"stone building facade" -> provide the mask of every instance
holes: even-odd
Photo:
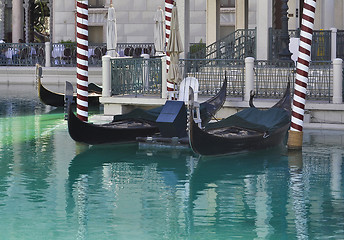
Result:
[[[268,28],[278,28],[280,21],[280,7],[286,1],[288,5],[289,29],[297,29],[300,25],[303,0],[180,0],[176,0],[179,13],[179,22],[181,26],[181,30],[185,44],[196,43],[200,41],[210,44],[229,34],[236,29],[257,28],[257,47],[259,59],[266,59],[266,53],[268,41]],[[153,41],[154,14],[159,6],[164,7],[164,0],[112,0],[117,14],[118,42],[124,43],[148,43]],[[27,26],[28,8],[29,0],[0,0],[0,39],[8,39],[11,33],[11,42],[17,42],[20,38],[28,40],[24,33]],[[70,41],[75,41],[76,2],[72,0],[43,0],[48,2],[51,13],[50,22],[51,42]],[[333,27],[339,29],[344,29],[344,0],[317,0],[317,7],[315,19],[315,30],[323,29],[328,30]],[[107,9],[111,0],[89,0],[89,43],[106,43],[106,25]]]

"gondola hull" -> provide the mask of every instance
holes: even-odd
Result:
[[[105,124],[93,124],[81,121],[75,115],[69,106],[68,111],[68,127],[69,133],[73,140],[91,145],[111,143],[120,143],[133,142],[137,140],[137,138],[142,138],[149,137],[159,132],[158,124],[155,122],[160,113],[162,107],[146,111],[142,109],[135,109],[129,113],[115,116],[113,122]],[[205,122],[209,121],[211,116],[213,116],[223,105],[226,98],[227,80],[225,79],[220,91],[216,95],[205,102],[200,104],[201,114],[201,120]],[[144,123],[143,125],[137,124],[131,124],[131,122],[137,123],[138,122]],[[71,88],[69,92],[74,92],[70,83],[68,84]],[[123,126],[128,123],[127,127]],[[67,96],[71,96],[69,93]]]
[[[246,109],[218,122],[206,125],[204,129],[199,128],[195,123],[192,114],[190,117],[189,142],[194,152],[203,155],[220,155],[271,148],[279,145],[286,139],[286,135],[290,125],[291,106],[290,83],[288,83],[286,90],[282,98],[273,106],[268,110],[260,110],[254,107]]]
[[[285,141],[287,132],[289,128],[289,124],[282,127],[274,132],[268,136],[264,135],[264,133],[258,133],[247,136],[248,135],[238,135],[231,137],[226,137],[226,138],[213,135],[201,129],[193,122],[190,125],[190,136],[189,134],[191,149],[192,147],[193,151],[201,155],[210,156],[238,153],[248,151],[252,151],[270,148],[280,145]]]
[[[68,130],[70,135],[73,140],[91,145],[111,143],[118,143],[135,142],[137,137],[144,137],[153,135],[159,131],[158,127],[148,122],[143,125],[138,124],[138,126],[126,127],[120,126],[116,122],[112,123],[102,124],[94,124],[81,121],[73,112],[71,108],[69,108],[68,121]]]
[[[65,95],[61,93],[53,92],[47,89],[42,85],[40,81],[38,83],[38,95],[41,101],[42,102],[46,105],[48,105],[56,107],[63,107],[64,105],[64,101]],[[90,106],[95,106],[100,104],[99,99],[101,95],[101,94],[94,93],[90,93],[88,97],[88,102]],[[77,95],[73,96],[73,101],[76,102],[76,96]]]

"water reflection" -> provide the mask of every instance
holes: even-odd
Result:
[[[49,186],[48,179],[54,169],[55,161],[52,155],[55,151],[55,140],[54,135],[49,134],[60,125],[65,123],[61,120],[61,114],[57,115],[40,115],[25,117],[23,116],[14,118],[12,117],[0,118],[0,151],[1,163],[0,186],[4,193],[11,186],[14,175],[20,175],[20,180],[25,188],[24,194],[31,201],[45,201],[45,191]]]
[[[36,102],[36,95],[25,96],[24,92],[19,97],[26,99],[16,104],[0,105],[0,128],[0,239],[38,239],[37,232],[50,239],[227,239],[235,238],[252,239],[306,239],[323,238],[344,239],[344,166],[343,161],[344,132],[311,131],[304,134],[304,146],[301,152],[292,152],[273,150],[215,158],[199,158],[188,149],[182,150],[140,149],[136,144],[89,147],[78,145],[69,137],[66,124],[61,110],[48,109]],[[27,106],[24,101],[31,102]]]
[[[195,163],[188,163],[192,157],[191,150],[181,151],[168,151],[158,153],[142,151],[135,144],[125,145],[93,147],[89,150],[76,156],[72,161],[69,168],[69,175],[67,183],[67,211],[69,215],[78,214],[78,216],[85,216],[86,212],[92,213],[90,201],[101,201],[103,211],[97,212],[101,217],[96,216],[80,217],[86,221],[79,224],[79,231],[86,235],[90,233],[84,229],[94,228],[94,224],[98,224],[102,221],[110,221],[117,219],[113,231],[120,235],[127,231],[135,236],[140,233],[149,232],[156,234],[162,230],[168,236],[178,233],[185,234],[185,229],[181,232],[177,223],[181,214],[186,214],[185,209],[189,207],[184,204],[189,190],[188,178]],[[78,198],[85,193],[99,193],[87,202]],[[88,179],[87,188],[80,186],[80,182],[84,187],[86,178]],[[143,228],[138,230],[135,225]],[[134,233],[128,229],[135,229]]]
[[[102,218],[116,220],[116,226],[112,230],[116,233],[135,228],[127,225],[132,221],[140,226],[139,232],[149,231],[153,234],[163,234],[170,237],[173,233],[184,238],[207,239],[223,239],[240,236],[251,239],[278,239],[286,236],[290,238],[307,239],[316,236],[327,236],[344,237],[339,227],[344,211],[343,203],[342,160],[343,151],[333,153],[328,150],[321,155],[317,152],[308,152],[308,145],[300,152],[264,151],[248,154],[209,159],[200,159],[189,152],[148,152],[138,149],[136,145],[116,146],[93,148],[73,158],[69,169],[67,211],[71,214],[76,211],[83,216],[83,209],[92,208],[90,202],[99,200],[108,212],[102,212]],[[88,180],[87,191],[93,200],[89,198],[87,203],[79,200],[80,184],[86,176]],[[102,221],[89,210],[81,228],[94,231],[89,222]],[[324,219],[333,231],[319,230]]]
[[[33,85],[0,85],[0,117],[5,117],[18,116],[38,114],[48,112],[54,109],[53,108],[45,105],[39,101],[36,87]]]

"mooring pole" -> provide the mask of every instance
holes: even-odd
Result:
[[[77,116],[80,120],[88,122],[88,0],[77,0]]]
[[[288,144],[288,149],[302,149],[303,133],[303,126],[305,103],[306,94],[308,78],[309,66],[311,59],[311,51],[312,37],[314,25],[314,20],[316,5],[316,0],[304,0],[303,13],[301,25],[300,41],[299,50],[299,54],[297,62],[295,83],[293,100],[291,122],[291,126],[289,131]]]
[[[165,0],[165,22],[166,26],[165,35],[165,49],[167,45],[169,40],[169,39],[171,27],[171,23],[172,11],[174,0]],[[168,79],[167,80],[167,92],[170,92],[175,90],[174,87],[175,89],[174,83]],[[166,73],[168,73],[170,65],[170,53],[166,52]],[[168,98],[170,95],[171,94],[167,94]]]

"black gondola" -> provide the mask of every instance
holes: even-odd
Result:
[[[138,108],[126,114],[115,116],[112,122],[104,124],[96,124],[84,122],[78,119],[70,107],[68,109],[68,127],[69,133],[73,140],[93,145],[97,144],[116,143],[135,142],[137,137],[147,137],[159,132],[159,129],[155,120],[157,119],[163,106],[149,110],[145,110]],[[201,104],[200,105],[201,118],[202,122],[208,122],[211,118],[223,105],[226,98],[227,82],[226,77],[220,91],[215,96]]]
[[[201,155],[220,155],[248,151],[270,148],[281,144],[284,140],[290,124],[291,108],[290,83],[288,83],[287,88],[281,100],[268,110],[260,110],[254,107],[247,108],[229,117],[218,122],[209,123],[202,129],[199,128],[192,118],[192,113],[190,116],[189,141],[193,151]]]
[[[42,85],[41,80],[42,74],[42,70],[41,66],[37,66],[36,70],[37,83],[38,95],[40,99],[44,104],[56,107],[62,107],[64,106],[64,102],[65,94],[61,93],[54,92],[49,90]],[[89,88],[88,93],[89,91],[88,99],[89,105],[92,106],[99,105],[99,98],[101,95],[102,88],[97,85],[93,83],[89,83],[88,88]],[[73,98],[75,103],[76,101],[76,94],[74,94]]]

